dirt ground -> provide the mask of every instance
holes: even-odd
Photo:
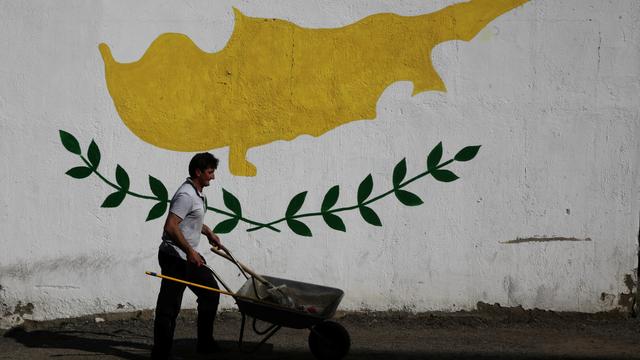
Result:
[[[504,308],[480,303],[477,311],[470,312],[413,314],[394,312],[338,313],[334,319],[349,331],[352,346],[347,359],[615,359],[640,359],[640,320],[620,313],[592,314],[563,313],[515,308]],[[4,332],[0,338],[0,359],[147,359],[152,341],[153,315],[149,310],[135,313],[98,315],[98,322],[96,316],[43,322],[28,322],[21,326]],[[195,311],[184,310],[181,314],[177,327],[174,348],[174,359],[314,359],[307,346],[308,330],[282,329],[264,346],[256,352],[249,354],[238,349],[237,344],[240,327],[240,315],[236,312],[221,313],[216,321],[215,334],[224,351],[209,357],[200,356],[195,353]],[[260,339],[252,331],[249,323],[245,337],[249,347]]]

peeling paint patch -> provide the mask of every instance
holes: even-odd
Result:
[[[0,304],[0,309],[2,313],[2,317],[6,317],[7,316],[12,315],[9,305],[3,302],[1,303]]]
[[[0,309],[2,312],[2,316],[0,316],[0,329],[8,329],[15,326],[22,324],[27,320],[31,320],[35,307],[31,302],[24,304],[19,300],[12,311],[9,305],[3,302],[0,305]]]
[[[618,305],[628,310],[628,312],[634,315],[636,299],[636,292],[634,291],[637,287],[637,283],[634,280],[631,274],[626,274],[624,280],[625,285],[626,285],[629,292],[627,293],[621,293],[619,296]]]
[[[19,316],[24,317],[25,314],[32,315],[34,309],[34,305],[30,302],[24,305],[21,304],[23,303],[19,301],[16,305],[14,310],[14,314],[18,314]]]
[[[605,293],[607,292],[602,292],[600,296],[600,301],[602,302],[605,307],[609,308],[613,307],[615,302],[616,296],[615,294]]]
[[[521,238],[517,238],[513,240],[503,241],[499,242],[502,244],[516,244],[520,243],[541,242],[553,242],[557,241],[572,242],[579,242],[592,241],[592,238],[584,238],[584,239],[564,237],[543,237],[533,236],[535,237]]]
[[[4,302],[4,288],[1,284],[0,287],[0,314],[2,314],[2,316],[6,316],[11,314],[9,310],[9,305]]]

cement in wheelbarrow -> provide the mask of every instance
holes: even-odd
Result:
[[[320,360],[330,360],[341,359],[348,353],[350,346],[350,337],[346,329],[339,324],[328,320],[335,315],[336,309],[344,294],[342,290],[334,288],[267,276],[262,276],[269,284],[263,283],[256,279],[249,278],[237,293],[236,301],[242,316],[239,344],[242,348],[245,323],[245,316],[253,317],[253,330],[260,335],[265,335],[261,342],[254,347],[254,352],[273,335],[283,327],[299,329],[309,329],[309,347],[313,355]],[[260,320],[270,324],[266,329],[259,330],[256,324],[256,320]],[[280,304],[283,296],[287,298],[288,307]],[[275,296],[268,296],[274,291],[273,286],[280,289]],[[269,298],[277,303],[265,302]]]

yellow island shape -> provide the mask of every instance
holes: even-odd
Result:
[[[318,136],[347,122],[376,118],[376,101],[385,88],[398,81],[412,81],[414,85],[413,95],[430,90],[445,91],[445,85],[431,64],[431,51],[437,44],[452,40],[469,41],[490,22],[499,16],[523,4],[529,0],[473,0],[452,5],[432,13],[415,16],[403,16],[387,13],[373,15],[341,28],[327,29],[304,28],[284,20],[247,17],[235,8],[235,28],[224,49],[215,53],[203,52],[184,34],[166,33],[156,38],[139,60],[131,63],[119,63],[115,61],[108,46],[102,42],[99,47],[105,66],[105,75],[109,93],[122,120],[133,133],[143,140],[161,148],[179,151],[200,151],[229,146],[229,168],[233,175],[256,176],[257,168],[245,159],[248,149],[278,140],[291,140],[303,134]]]

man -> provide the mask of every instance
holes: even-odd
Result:
[[[218,289],[218,285],[210,270],[204,266],[206,260],[195,250],[199,244],[201,234],[206,236],[210,244],[216,247],[222,247],[220,240],[203,221],[206,210],[206,199],[201,191],[215,178],[214,174],[219,160],[209,153],[198,153],[189,162],[189,177],[178,189],[171,200],[169,212],[164,226],[164,230],[158,256],[162,274]],[[166,359],[170,356],[177,316],[180,310],[182,298],[186,285],[163,279],[157,301],[154,326],[154,343],[152,351],[152,359]],[[213,326],[219,301],[218,293],[190,286],[191,291],[197,296],[197,310],[198,314],[197,327],[197,351],[201,353],[211,353],[217,351],[218,347],[213,337]]]

